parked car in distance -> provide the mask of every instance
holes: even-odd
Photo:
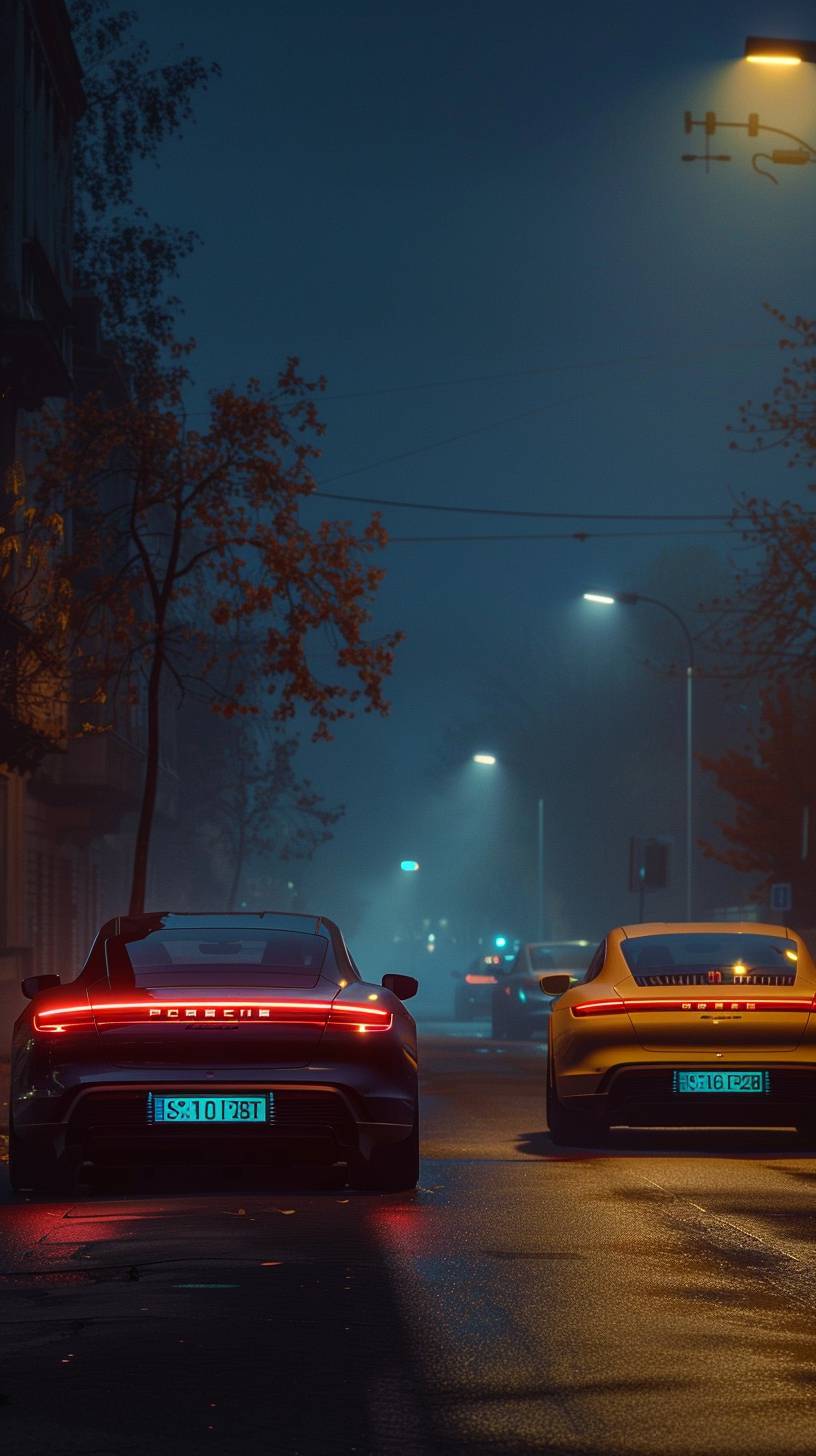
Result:
[[[492,1037],[501,1040],[519,1040],[545,1034],[554,997],[543,992],[540,983],[541,974],[552,972],[568,972],[574,982],[581,980],[588,967],[593,947],[588,939],[563,941],[531,942],[522,945],[508,967],[499,969],[491,995],[492,1021]]]
[[[487,1020],[491,1017],[492,992],[502,971],[509,968],[516,958],[515,952],[505,953],[496,952],[475,957],[466,971],[456,971],[452,973],[457,983],[454,994],[454,1019],[462,1021]]]

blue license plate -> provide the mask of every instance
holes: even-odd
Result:
[[[770,1092],[770,1073],[764,1070],[743,1070],[737,1071],[707,1070],[705,1071],[674,1071],[673,1076],[673,1091],[680,1094],[716,1093],[721,1094],[765,1094]]]
[[[147,1120],[149,1124],[162,1126],[200,1124],[261,1124],[272,1121],[274,1105],[272,1092],[265,1092],[257,1094],[178,1094],[148,1093],[147,1108]]]

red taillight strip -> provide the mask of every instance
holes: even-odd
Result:
[[[94,1020],[92,1010],[88,1002],[83,1004],[39,1010],[34,1013],[33,1022],[35,1031],[39,1033],[60,1034],[70,1030],[83,1028],[94,1029]]]
[[[677,998],[629,999],[617,998],[613,1000],[603,1000],[578,1003],[571,1008],[573,1016],[578,1018],[629,1013],[729,1011],[744,1012],[771,1012],[808,1013],[814,1009],[814,998],[781,998],[754,1000],[723,998],[700,1000],[684,1000]]]
[[[391,1013],[381,1008],[374,1008],[368,1005],[361,1006],[347,1003],[334,1003],[328,1019],[328,1028],[344,1029],[361,1032],[377,1032],[390,1030],[393,1019]]]
[[[36,1031],[55,1033],[83,1026],[126,1024],[202,1024],[243,1023],[301,1024],[341,1026],[359,1030],[389,1030],[393,1015],[386,1009],[366,1004],[317,1001],[183,998],[130,1001],[109,1001],[43,1009],[35,1013],[34,1026]]]
[[[497,978],[492,975],[472,973],[467,973],[464,978],[466,983],[474,985],[478,985],[497,984]]]

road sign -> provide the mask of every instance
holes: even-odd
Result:
[[[775,911],[786,912],[792,909],[792,885],[788,882],[780,882],[770,885],[770,908]]]

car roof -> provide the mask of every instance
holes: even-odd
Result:
[[[783,925],[746,921],[721,921],[717,922],[665,922],[643,923],[621,926],[620,933],[624,938],[673,934],[719,933],[768,935],[785,938],[795,938],[795,933]]]
[[[548,948],[558,946],[569,946],[579,948],[588,948],[594,944],[593,941],[581,939],[560,939],[557,940],[526,942],[523,948],[527,949],[540,948]]]
[[[249,928],[276,929],[315,934],[337,931],[337,927],[325,917],[285,911],[231,912],[184,912],[160,910],[131,915],[113,917],[101,927],[101,934],[117,935],[146,926],[176,928],[192,927],[201,928],[229,926]]]

